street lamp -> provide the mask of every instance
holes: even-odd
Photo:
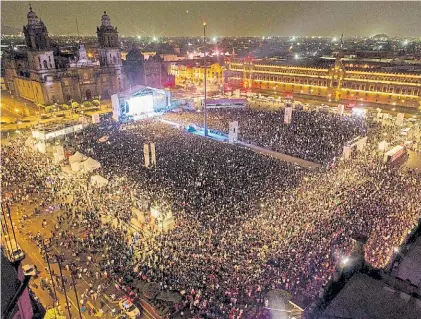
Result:
[[[163,253],[163,242],[164,220],[164,216],[161,216],[161,223],[160,242],[160,251],[159,253],[160,267],[162,267],[161,273],[162,279],[161,277],[162,281],[160,288],[162,291],[164,278]],[[151,208],[151,214],[156,220],[156,224],[158,224],[159,223],[158,218],[160,215],[160,213],[158,209],[156,208]]]

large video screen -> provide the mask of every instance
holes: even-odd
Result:
[[[151,95],[146,95],[144,96],[140,96],[134,97],[128,100],[129,107],[128,114],[131,115],[137,115],[142,113],[146,113],[153,112],[153,96]]]

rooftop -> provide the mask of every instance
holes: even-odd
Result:
[[[351,278],[323,312],[319,318],[346,318],[361,319],[365,318],[376,319],[390,319],[394,318],[419,319],[421,311],[421,299],[409,295],[393,288],[381,280],[377,280],[365,274],[357,273],[351,277]]]
[[[419,238],[412,244],[407,253],[403,257],[398,266],[395,273],[396,277],[397,277],[403,280],[408,280],[413,284],[419,287],[421,286],[421,237],[417,237]]]
[[[16,293],[20,285],[20,282],[18,278],[16,270],[7,258],[2,253],[1,256],[1,305],[2,319],[5,311],[9,303],[12,299]]]

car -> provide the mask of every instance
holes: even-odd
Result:
[[[123,312],[130,318],[137,318],[140,314],[140,310],[127,298],[122,298],[124,299],[120,300],[119,305]]]
[[[37,274],[37,269],[35,265],[25,264],[27,265],[23,265],[22,268],[23,271],[25,276],[36,276]]]
[[[7,237],[5,242],[2,244],[3,248],[9,253],[6,254],[11,262],[14,262],[22,260],[26,257],[24,252],[14,239],[7,240],[9,239]]]

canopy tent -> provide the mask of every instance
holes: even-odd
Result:
[[[83,163],[81,162],[72,162],[70,163],[71,169],[74,172],[78,172],[82,170],[83,168]]]
[[[85,160],[86,158],[87,157],[79,152],[76,152],[75,154],[69,157],[69,162],[70,164],[76,162],[81,162]]]
[[[35,141],[32,137],[28,137],[28,138],[25,143],[25,146],[31,149],[31,150],[35,150]]]
[[[95,175],[91,177],[91,185],[98,187],[102,187],[107,185],[108,184],[108,180],[103,177],[99,175]]]
[[[92,171],[101,167],[101,164],[97,161],[89,157],[88,159],[82,162],[84,172],[88,172]]]

